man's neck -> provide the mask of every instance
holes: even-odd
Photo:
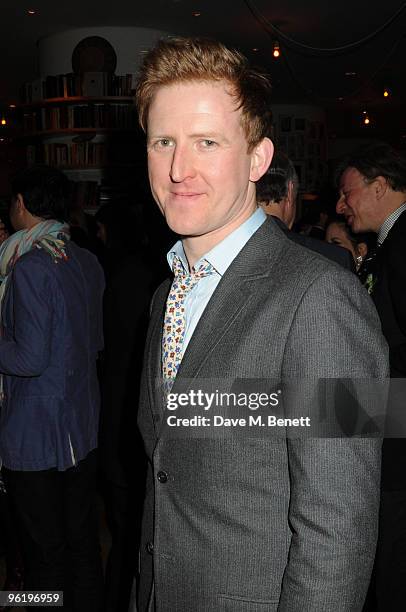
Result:
[[[257,207],[253,209],[247,210],[240,216],[232,220],[229,224],[202,236],[190,236],[182,239],[183,248],[189,265],[189,269],[192,270],[195,265],[202,257],[216,246],[239,227],[253,215]]]
[[[25,219],[23,227],[20,229],[29,230],[30,230],[37,225],[43,221],[44,221],[44,219],[30,215]]]

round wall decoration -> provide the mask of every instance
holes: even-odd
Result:
[[[72,54],[72,68],[75,73],[94,72],[107,72],[114,73],[117,65],[117,57],[114,49],[110,43],[104,38],[97,36],[93,36],[85,38],[77,44]]]

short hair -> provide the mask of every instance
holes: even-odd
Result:
[[[344,171],[350,167],[354,168],[368,180],[366,181],[372,181],[379,176],[383,176],[394,191],[406,191],[406,157],[387,143],[375,143],[361,147],[341,161],[336,172],[336,185],[339,186],[339,182]]]
[[[34,216],[44,219],[54,219],[63,222],[68,219],[68,209],[72,191],[72,183],[60,170],[44,165],[35,165],[21,171],[12,179],[11,183],[12,195],[14,199],[20,194],[22,195],[26,209]]]
[[[298,189],[299,183],[298,176],[291,160],[283,152],[276,152],[273,158],[270,166],[267,171],[259,180],[256,185],[257,199],[260,202],[272,202],[279,203],[287,196],[289,183],[292,182],[294,186],[294,189]]]
[[[272,117],[270,106],[271,85],[269,78],[264,72],[252,69],[246,57],[236,49],[232,49],[217,41],[204,38],[191,38],[174,37],[160,40],[146,55],[140,70],[136,92],[136,101],[140,124],[146,132],[148,112],[154,96],[158,88],[176,83],[226,81],[231,85],[230,95],[235,96],[238,106],[242,111],[242,124],[250,151],[266,136],[270,136]]]

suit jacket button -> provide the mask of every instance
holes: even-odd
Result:
[[[149,541],[146,545],[146,549],[148,553],[148,554],[153,555],[154,545],[152,541]]]
[[[159,471],[157,474],[157,480],[162,484],[166,483],[168,480],[168,474],[164,471]]]

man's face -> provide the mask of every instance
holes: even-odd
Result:
[[[152,193],[170,228],[184,237],[205,237],[213,245],[219,242],[252,214],[256,207],[255,187],[254,183],[265,171],[270,162],[271,154],[264,170],[259,172],[256,165],[258,160],[257,147],[250,154],[241,122],[241,110],[237,110],[235,100],[227,91],[227,84],[220,82],[192,82],[188,83],[177,83],[159,88],[153,98],[148,117],[147,139],[149,176]]]
[[[378,231],[381,224],[379,204],[376,197],[374,182],[367,182],[364,176],[355,168],[349,167],[344,172],[341,178],[340,185],[340,196],[336,206],[337,213],[344,215],[348,224],[354,233],[369,231]]]

